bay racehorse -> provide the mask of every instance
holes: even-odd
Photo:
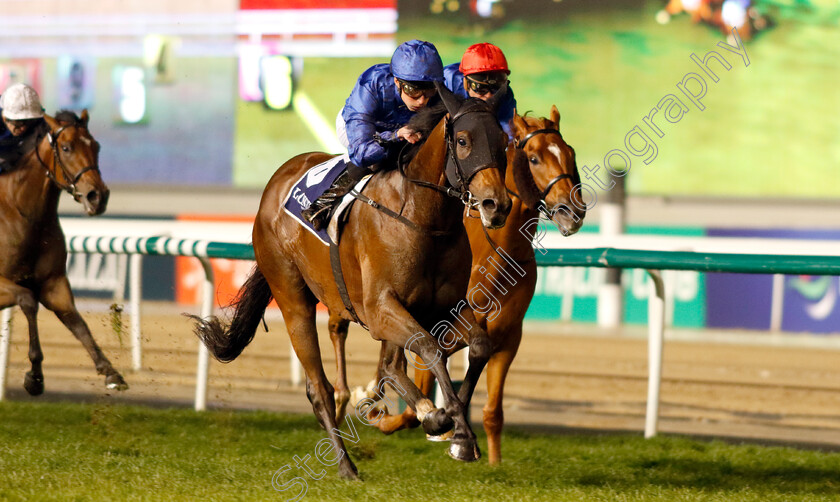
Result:
[[[483,424],[488,437],[489,463],[494,464],[501,460],[500,438],[503,421],[503,391],[506,376],[520,344],[524,317],[534,293],[537,279],[535,253],[532,244],[540,214],[550,217],[564,235],[572,235],[580,229],[585,215],[585,205],[576,186],[580,184],[574,150],[564,140],[559,130],[560,116],[556,106],[552,106],[549,119],[513,115],[514,144],[508,149],[508,168],[505,181],[508,191],[512,196],[512,208],[504,228],[486,231],[472,219],[464,218],[473,255],[469,291],[481,284],[499,304],[500,308],[476,313],[477,321],[488,333],[492,346],[492,353],[487,366],[488,398],[483,411]],[[401,415],[385,416],[378,421],[378,427],[387,434],[419,424],[413,409],[407,408]],[[330,316],[331,337],[336,348],[337,366],[344,368],[343,340],[346,336],[347,323],[336,316]],[[415,380],[422,392],[429,396],[435,377],[422,369],[415,369]],[[448,354],[464,348],[464,343],[457,343]],[[346,381],[338,381],[337,388],[347,389]],[[338,372],[338,379],[343,378],[344,372]],[[506,254],[503,259],[498,248]]]
[[[30,371],[25,374],[24,387],[30,395],[39,395],[44,391],[43,358],[37,326],[37,314],[40,303],[53,312],[83,345],[93,360],[98,373],[105,376],[106,388],[122,390],[127,388],[125,381],[102,352],[76,308],[66,273],[67,254],[64,236],[57,215],[60,191],[64,190],[83,206],[88,215],[101,215],[106,209],[109,191],[101,177],[98,164],[99,145],[91,135],[87,127],[89,118],[86,109],[79,118],[72,112],[61,111],[53,118],[47,115],[38,132],[34,149],[19,160],[15,169],[0,175],[0,309],[18,304],[28,322]]]
[[[503,225],[512,205],[504,184],[506,138],[494,116],[498,99],[488,103],[475,99],[461,101],[444,87],[437,87],[447,112],[414,152],[412,160],[396,170],[378,172],[364,189],[364,195],[390,211],[390,215],[369,204],[354,204],[340,241],[339,251],[348,297],[357,317],[383,345],[383,370],[390,385],[410,403],[427,433],[441,433],[455,428],[448,454],[462,461],[476,460],[479,456],[475,436],[465,415],[466,404],[489,356],[487,334],[479,328],[470,309],[460,311],[470,322],[470,369],[457,396],[445,366],[439,359],[430,367],[444,391],[445,409],[436,409],[407,376],[403,349],[407,346],[425,361],[433,361],[438,351],[438,341],[428,331],[464,298],[469,279],[469,241],[461,219],[465,202],[478,209],[484,225],[493,229]],[[359,476],[337,429],[335,393],[324,372],[315,323],[316,304],[320,301],[347,322],[353,315],[343,302],[332,271],[328,247],[284,211],[283,203],[293,183],[312,167],[333,157],[323,153],[306,153],[290,159],[275,172],[263,193],[252,236],[257,265],[239,292],[230,326],[213,317],[196,323],[196,333],[219,361],[234,360],[253,337],[264,311],[273,296],[280,308],[294,349],[306,374],[306,391],[320,424],[327,430],[340,475],[353,479]],[[435,111],[429,106],[417,114],[422,117]]]

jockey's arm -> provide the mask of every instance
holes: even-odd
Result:
[[[376,113],[380,105],[377,96],[367,86],[361,85],[355,87],[347,101],[342,113],[349,145],[349,155],[352,162],[361,167],[367,167],[382,161],[387,157],[387,150],[385,144],[397,140],[396,131],[376,131]]]
[[[508,88],[507,92],[500,103],[497,112],[497,117],[503,130],[507,135],[511,142],[515,136],[511,124],[516,106],[516,101],[512,89]]]

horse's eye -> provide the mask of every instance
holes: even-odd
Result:
[[[68,153],[70,152],[70,150],[69,146],[65,145],[64,144],[61,148],[63,152]]]
[[[461,147],[466,147],[467,145],[467,143],[465,139],[463,138],[458,138],[458,145],[463,146]]]
[[[536,165],[540,162],[536,156],[531,156],[529,159],[531,163],[531,164]]]

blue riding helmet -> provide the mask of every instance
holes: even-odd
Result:
[[[395,51],[391,59],[390,65],[392,74],[399,79],[406,81],[443,82],[443,68],[442,61],[434,45],[428,42],[417,40],[410,40],[400,45]]]

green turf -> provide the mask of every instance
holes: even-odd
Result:
[[[637,435],[540,435],[508,429],[504,436],[504,460],[501,466],[489,467],[485,459],[473,464],[458,463],[444,455],[445,445],[426,442],[418,430],[387,436],[356,422],[361,439],[349,449],[365,482],[349,482],[339,479],[333,467],[319,480],[309,479],[305,500],[600,500],[604,501],[629,500],[722,500],[753,501],[836,500],[840,493],[840,454],[777,447],[741,446],[664,437],[646,441]],[[222,411],[199,413],[184,409],[157,409],[101,403],[96,405],[0,402],[0,500],[283,500],[289,496],[271,489],[272,474],[298,456],[310,455],[323,434],[312,416]],[[303,474],[287,472],[281,481]]]

